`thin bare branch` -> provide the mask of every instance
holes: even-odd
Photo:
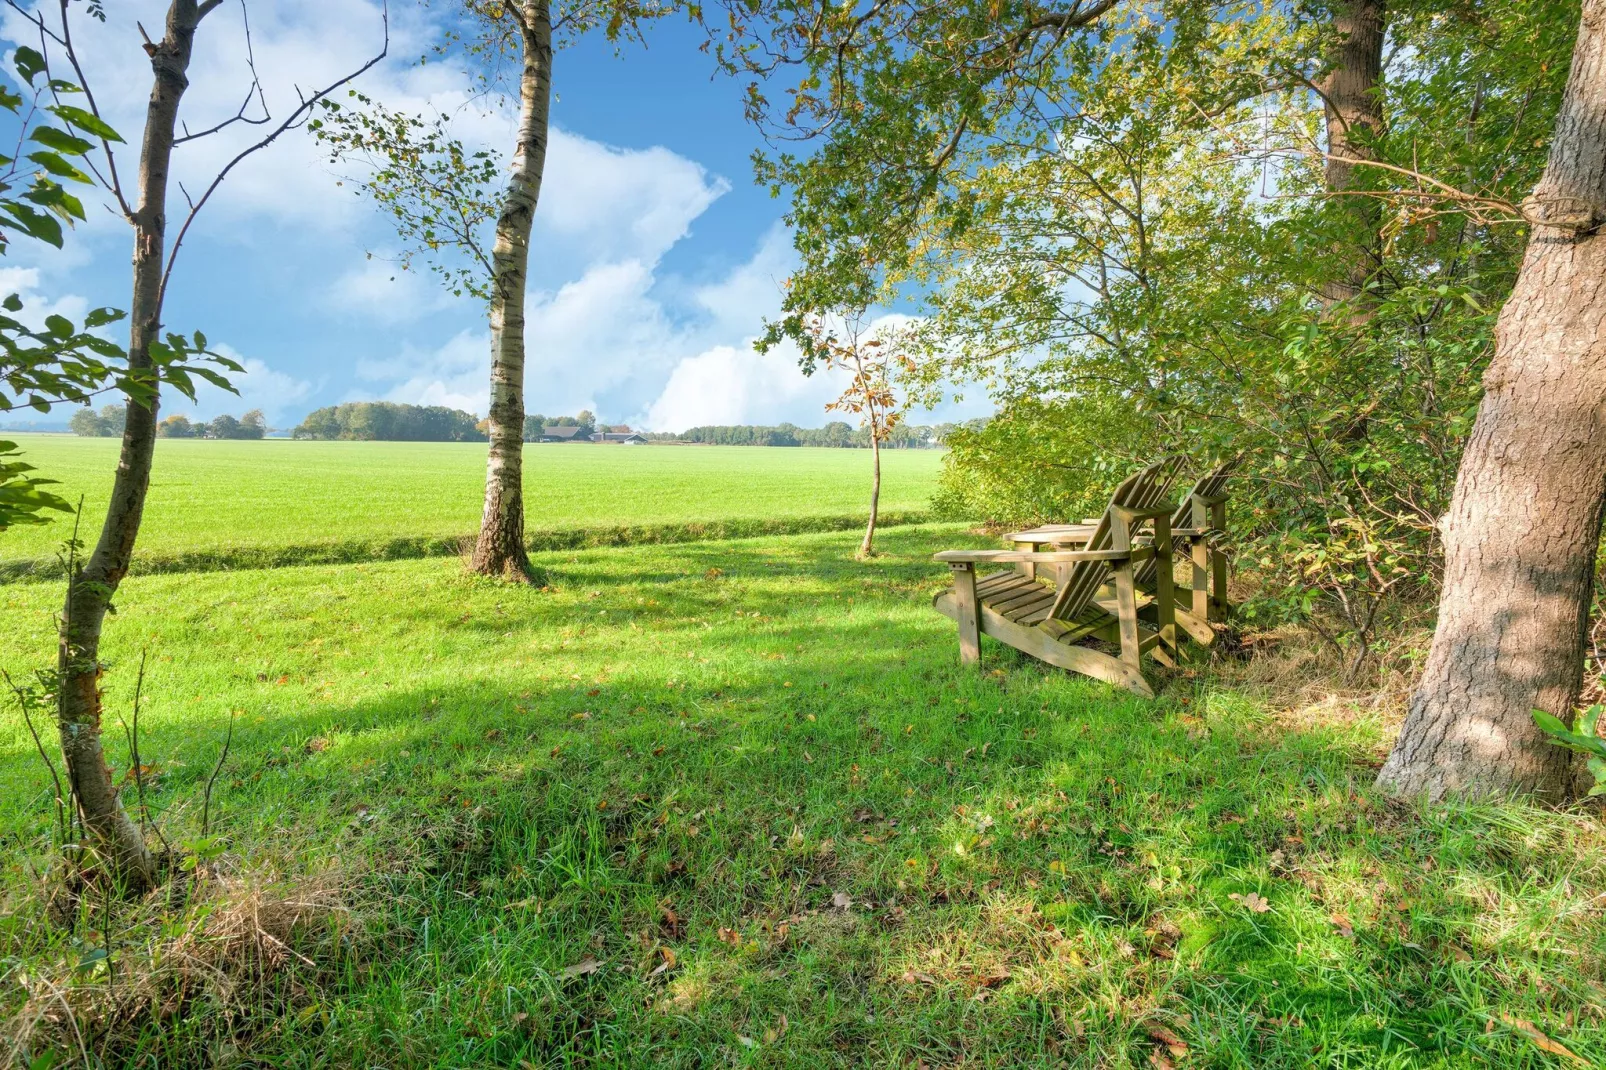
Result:
[[[285,133],[302,125],[315,105],[335,91],[351,82],[382,62],[388,56],[389,40],[389,16],[387,0],[382,7],[383,43],[379,52],[355,70],[308,96],[303,96],[297,88],[300,104],[290,115],[265,136],[236,155],[217,173],[201,197],[193,205],[176,235],[169,253],[158,294],[157,307],[161,308],[182,243],[198,215],[231,171],[247,158],[271,144]],[[213,0],[213,6],[222,0]]]

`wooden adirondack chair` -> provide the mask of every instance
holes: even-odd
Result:
[[[962,663],[973,664],[980,660],[980,635],[986,634],[1050,664],[1116,684],[1149,698],[1155,692],[1141,671],[1144,652],[1167,664],[1172,664],[1177,642],[1172,585],[1170,520],[1175,506],[1162,501],[1174,478],[1177,460],[1165,459],[1128,478],[1117,489],[1107,510],[1092,528],[1083,549],[1068,551],[999,550],[943,551],[934,558],[950,565],[955,585],[934,598],[934,608],[958,622]],[[1140,596],[1135,583],[1135,566],[1158,558],[1153,597]],[[1120,644],[1117,657],[1080,644],[1091,637]],[[1017,565],[1022,567],[978,577],[976,567],[983,564]],[[1138,546],[1133,538],[1144,525],[1153,525],[1153,546]],[[1053,588],[1040,581],[1035,573],[1049,565],[1058,579]],[[1139,611],[1152,602],[1156,622],[1152,628],[1140,620]],[[1107,581],[1114,597],[1099,597]]]
[[[1226,595],[1227,561],[1217,544],[1225,529],[1226,484],[1241,458],[1235,457],[1222,463],[1200,478],[1178,505],[1171,519],[1172,549],[1173,558],[1187,558],[1192,564],[1191,599],[1186,606],[1179,604],[1174,610],[1177,625],[1200,645],[1210,646],[1217,636],[1211,622],[1225,621],[1232,611]],[[1140,592],[1155,593],[1159,561],[1157,556],[1135,566],[1134,582]]]

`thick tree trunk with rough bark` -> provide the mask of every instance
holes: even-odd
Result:
[[[1334,8],[1330,35],[1334,42],[1330,68],[1317,85],[1324,100],[1328,144],[1324,183],[1329,194],[1336,195],[1351,233],[1341,241],[1339,251],[1344,274],[1325,283],[1323,296],[1329,304],[1351,303],[1353,317],[1363,323],[1371,317],[1364,295],[1366,283],[1378,266],[1378,240],[1381,206],[1374,198],[1350,193],[1361,182],[1356,162],[1376,159],[1372,142],[1381,134],[1384,122],[1380,90],[1385,29],[1384,0],[1350,0]]]
[[[1596,230],[1606,219],[1606,0],[1587,0],[1545,173],[1528,204],[1534,227],[1521,271],[1498,323],[1494,358],[1485,376],[1485,396],[1461,462],[1454,498],[1445,522],[1445,581],[1431,653],[1399,738],[1378,779],[1383,788],[1409,795],[1532,793],[1562,799],[1578,787],[1579,767],[1571,753],[1549,743],[1530,717],[1535,707],[1569,720],[1582,677],[1586,625],[1606,491],[1606,235]]]
[[[523,63],[520,84],[520,113],[511,181],[497,221],[490,311],[492,358],[487,479],[481,526],[470,564],[475,572],[529,583],[533,576],[525,547],[522,472],[524,400],[526,278],[531,231],[542,180],[548,137],[552,60],[551,21],[548,0],[527,0],[513,8],[522,38]]]
[[[157,403],[154,393],[148,408],[130,398],[118,467],[101,534],[91,555],[69,587],[58,651],[58,720],[65,761],[84,824],[107,863],[131,891],[143,890],[155,881],[155,863],[140,831],[122,806],[102,748],[99,646],[105,616],[131,560],[147,495],[156,439]],[[180,102],[188,84],[187,74],[196,26],[218,3],[173,0],[167,14],[164,36],[150,51],[154,78],[141,147],[138,200],[131,221],[135,230],[129,361],[132,371],[151,373],[150,345],[159,339],[169,169]]]

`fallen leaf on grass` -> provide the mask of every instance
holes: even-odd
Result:
[[[1229,894],[1228,898],[1240,904],[1251,911],[1257,913],[1267,913],[1271,908],[1269,902],[1258,894],[1253,892],[1246,895],[1234,893]]]
[[[1335,913],[1330,916],[1330,921],[1335,927],[1339,935],[1345,938],[1353,938],[1354,934],[1354,930],[1352,924],[1346,916],[1340,913]]]
[[[839,892],[833,893],[832,902],[833,907],[840,910],[848,910],[852,904],[852,898],[844,892]]]
[[[935,986],[939,983],[936,977],[928,973],[911,970],[906,970],[902,979],[907,983],[922,983]]]
[[[1530,1040],[1539,1049],[1548,1053],[1558,1055],[1571,1060],[1578,1065],[1589,1066],[1589,1061],[1578,1055],[1562,1044],[1541,1031],[1530,1021],[1501,1013],[1501,1020],[1507,1025]]]
[[[764,1042],[768,1044],[773,1043],[781,1037],[785,1035],[789,1027],[789,1022],[785,1014],[783,1013],[774,1027],[767,1029],[764,1035]]]
[[[670,948],[660,945],[657,949],[663,961],[648,974],[649,978],[657,977],[671,970],[675,969],[678,961],[675,952]]]
[[[594,958],[588,957],[581,962],[566,968],[562,971],[562,975],[565,979],[585,976],[596,972],[601,968],[599,962]]]
[[[1177,1059],[1182,1059],[1187,1055],[1189,1050],[1187,1044],[1174,1032],[1164,1026],[1156,1024],[1151,1024],[1145,1027],[1149,1037],[1165,1047],[1170,1056]]]
[[[997,965],[985,975],[977,977],[977,984],[985,988],[1001,985],[1009,980],[1012,975],[1007,966]]]

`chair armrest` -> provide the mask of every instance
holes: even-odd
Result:
[[[1155,551],[1148,547],[1135,547],[1129,551],[1114,549],[1087,551],[1063,551],[1041,552],[1005,550],[960,550],[939,552],[933,556],[936,561],[953,564],[1018,563],[1048,564],[1086,562],[1141,561],[1153,556]]]

